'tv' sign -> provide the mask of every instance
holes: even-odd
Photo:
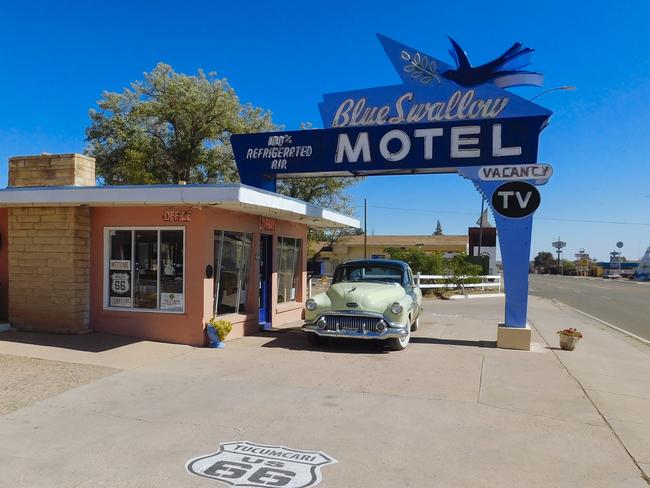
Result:
[[[519,181],[514,181],[499,186],[495,191],[492,197],[492,206],[495,211],[506,217],[515,218],[519,218],[527,216],[531,214],[538,208],[541,201],[540,195],[536,187],[528,183]]]

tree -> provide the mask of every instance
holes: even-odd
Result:
[[[483,268],[479,265],[471,262],[468,255],[464,253],[458,253],[445,262],[446,266],[447,274],[451,276],[451,282],[456,284],[459,288],[462,285],[470,283],[475,283],[480,281],[478,277],[482,274]]]
[[[563,259],[562,262],[562,266],[563,274],[567,275],[568,274],[574,274],[575,272],[575,264],[572,260]]]
[[[218,79],[215,73],[206,74],[201,70],[194,76],[176,73],[171,66],[160,63],[149,73],[144,73],[144,81],[137,81],[120,93],[104,92],[98,103],[99,110],[90,110],[91,125],[86,129],[88,145],[86,152],[96,158],[98,176],[104,184],[133,184],[176,183],[180,180],[190,183],[205,183],[238,181],[238,175],[229,141],[231,133],[257,132],[274,129],[270,112],[240,102],[235,92],[225,79]]]
[[[98,176],[102,184],[174,184],[181,180],[190,183],[237,182],[239,178],[230,143],[230,134],[278,130],[282,128],[273,123],[270,112],[240,102],[234,90],[225,79],[218,79],[215,73],[206,74],[201,70],[194,76],[177,73],[168,65],[160,63],[149,73],[144,73],[144,81],[137,81],[120,93],[104,92],[98,103],[99,110],[90,110],[91,125],[86,129],[88,145],[86,152],[96,158]],[[346,213],[353,213],[346,191],[358,178],[309,178],[279,180],[278,193]],[[324,240],[333,242],[341,236],[355,233],[354,229],[335,230],[311,230],[310,240]],[[309,129],[311,124],[302,124],[302,129]]]
[[[441,224],[439,220],[437,220],[437,223],[435,231],[433,233],[434,236],[439,236],[443,235],[443,230]]]
[[[445,270],[445,264],[441,253],[426,253],[419,249],[413,248],[406,249],[398,248],[386,248],[384,251],[393,259],[398,259],[407,262],[414,273],[420,273],[426,275],[437,275],[444,274]]]
[[[552,268],[554,267],[556,263],[551,252],[539,252],[537,256],[534,259],[534,265],[540,273],[550,273]]]

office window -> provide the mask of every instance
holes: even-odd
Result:
[[[249,271],[250,269],[252,234],[226,231],[215,231],[214,244],[214,254],[215,288],[214,292],[215,314],[220,315],[232,313],[245,313],[247,304]]]
[[[296,301],[297,290],[299,285],[301,263],[300,262],[301,240],[296,238],[278,237],[278,288],[277,303],[283,303]]]
[[[113,308],[144,309],[182,312],[184,308],[184,231],[163,229],[118,229],[108,231],[108,295],[107,306]]]

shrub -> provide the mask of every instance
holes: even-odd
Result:
[[[426,275],[437,275],[444,274],[445,268],[444,260],[441,253],[426,253],[416,248],[403,249],[399,248],[388,248],[384,251],[390,255],[392,259],[396,259],[404,261],[408,263],[414,273],[420,273]]]
[[[214,328],[221,342],[224,342],[227,335],[231,332],[232,328],[232,322],[225,320],[218,320],[214,317],[208,322],[208,326]]]

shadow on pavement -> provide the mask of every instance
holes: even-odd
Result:
[[[263,344],[262,347],[269,348],[279,348],[291,350],[295,350],[314,351],[332,353],[363,354],[385,354],[389,353],[383,341],[367,340],[360,340],[337,338],[330,339],[328,344],[323,346],[316,346],[309,344],[304,333],[297,329],[284,329],[276,331],[264,331],[255,335],[259,337],[267,337],[273,339]]]
[[[90,352],[103,352],[142,341],[141,339],[100,333],[74,334],[57,334],[37,332],[19,331],[12,330],[0,334],[0,342],[28,344],[42,346],[48,346],[79,351]]]
[[[450,345],[485,348],[496,348],[497,345],[496,341],[475,340],[447,339],[426,337],[411,337],[410,342],[414,344],[429,344]]]

